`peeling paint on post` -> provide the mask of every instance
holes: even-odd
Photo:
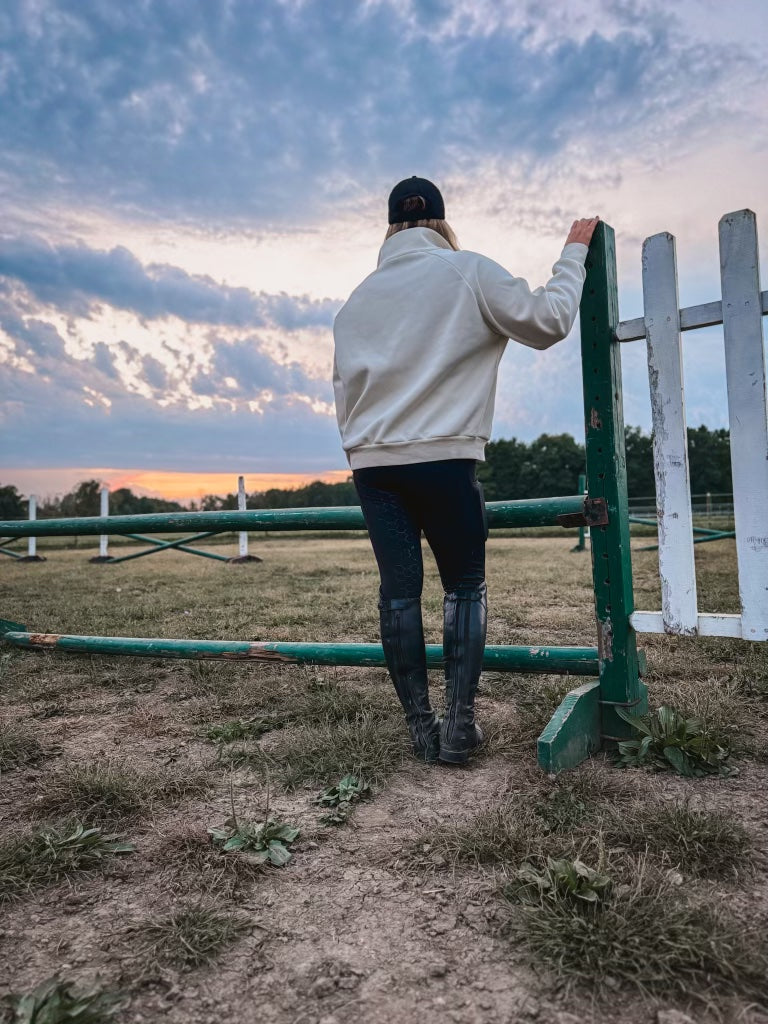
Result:
[[[615,706],[624,704],[641,714],[646,708],[645,685],[640,681],[635,634],[628,621],[634,609],[630,547],[620,352],[615,336],[618,319],[614,231],[602,222],[595,232],[587,258],[587,274],[580,311],[583,377],[585,410],[589,410],[586,425],[587,489],[590,498],[603,498],[608,506],[609,523],[592,528],[592,560],[600,665],[601,732],[604,736],[619,737],[629,735],[630,729],[615,712]]]

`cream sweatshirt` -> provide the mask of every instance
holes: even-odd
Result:
[[[566,244],[547,284],[532,291],[525,280],[512,276],[494,261],[471,251],[454,251],[440,234],[428,228],[408,228],[387,239],[381,249],[377,269],[357,287],[334,320],[335,351],[333,377],[337,417],[343,446],[352,469],[458,458],[484,459],[484,447],[490,437],[499,363],[509,339],[543,350],[566,337],[575,321],[585,277],[587,246],[577,243]]]

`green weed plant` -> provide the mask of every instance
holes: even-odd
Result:
[[[7,996],[0,1017],[3,1024],[68,1024],[73,1021],[79,1024],[103,1024],[114,1019],[120,1003],[119,997],[98,987],[78,988],[74,983],[53,977],[42,982],[32,992]]]
[[[223,826],[213,827],[208,830],[215,844],[220,845],[223,852],[239,852],[247,855],[250,860],[259,864],[269,863],[277,867],[281,867],[288,863],[292,856],[289,847],[298,837],[300,833],[298,828],[269,818],[263,822],[257,823],[239,822],[231,817]]]
[[[731,751],[728,739],[710,729],[698,718],[687,718],[671,707],[665,705],[645,716],[635,716],[619,708],[616,713],[639,733],[638,737],[620,742],[618,764],[627,767],[647,767],[656,771],[674,770],[677,774],[686,777],[700,777],[708,775],[728,776],[735,770],[726,763]]]
[[[106,833],[99,827],[87,827],[79,823],[46,828],[0,845],[0,904],[20,897],[29,891],[46,886],[79,873],[102,868],[112,856],[134,852],[135,847],[120,835]]]
[[[337,785],[326,788],[316,799],[315,803],[329,810],[321,817],[321,823],[334,826],[345,824],[352,811],[354,804],[370,796],[371,792],[370,786],[354,774],[346,774]]]
[[[612,885],[612,880],[609,876],[594,870],[577,858],[573,860],[562,859],[557,860],[547,856],[545,867],[540,870],[529,863],[524,864],[517,873],[517,883],[511,887],[510,895],[515,895],[524,902],[537,903],[545,900],[557,902],[574,900],[586,904],[597,904],[609,891]]]

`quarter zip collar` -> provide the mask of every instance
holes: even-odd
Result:
[[[385,241],[380,250],[377,266],[390,259],[408,252],[436,248],[452,249],[447,240],[440,234],[432,229],[423,227],[417,227],[403,230],[393,235]]]

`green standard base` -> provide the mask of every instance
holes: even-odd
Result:
[[[599,750],[615,746],[615,741],[632,736],[632,728],[612,713],[608,716],[603,712],[611,706],[600,704],[600,680],[594,680],[571,691],[566,695],[537,741],[537,754],[539,766],[549,774],[555,774],[573,768]],[[639,680],[640,701],[630,709],[632,714],[641,716],[647,713],[647,686]],[[617,735],[607,736],[603,733],[601,723],[608,717],[613,721],[612,727]],[[640,660],[644,666],[644,657]]]
[[[548,773],[554,774],[574,767],[601,748],[600,708],[599,699],[600,692],[599,681],[595,680],[570,691],[565,697],[537,741],[538,765]]]

